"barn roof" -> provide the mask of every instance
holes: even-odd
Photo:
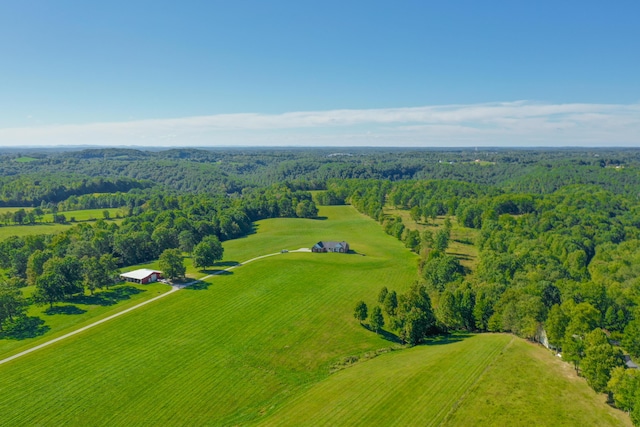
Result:
[[[120,274],[121,277],[129,278],[139,280],[141,280],[148,277],[152,274],[154,273],[161,274],[161,272],[156,270],[146,269],[140,269],[136,270]]]

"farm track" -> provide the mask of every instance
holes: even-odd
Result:
[[[148,304],[163,298],[189,286],[211,278],[215,276],[252,262],[262,259],[282,254],[282,252],[276,252],[252,258],[246,261],[216,272],[194,281],[184,284],[176,285],[172,286],[172,289],[158,296],[99,320],[95,322],[75,330],[13,355],[0,360],[0,365],[4,364],[21,357],[44,348],[88,330],[109,321],[140,308]],[[299,248],[301,249],[289,251],[294,253],[305,252],[311,252],[305,248]]]

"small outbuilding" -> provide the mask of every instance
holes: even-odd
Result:
[[[120,274],[120,278],[125,281],[141,284],[146,284],[155,282],[162,278],[162,274],[160,271],[148,269],[139,269],[136,270]]]
[[[345,253],[349,253],[349,244],[345,241],[340,242],[334,241],[320,241],[311,248],[312,252],[328,252]]]
[[[628,369],[637,369],[640,367],[631,359],[630,355],[623,355],[625,364]]]

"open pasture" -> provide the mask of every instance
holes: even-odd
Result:
[[[54,234],[65,230],[72,226],[72,224],[49,224],[19,225],[0,226],[0,240],[3,240],[9,237],[14,236],[22,237],[31,235],[50,234]]]
[[[17,236],[21,237],[30,235],[49,234],[54,234],[62,231],[74,225],[71,221],[64,224],[54,224],[52,214],[45,214],[40,222],[30,225],[0,225],[0,240],[13,236]],[[69,211],[59,213],[65,215],[67,222],[73,218],[75,222],[92,221],[103,218],[103,211],[109,211],[111,220],[118,223],[123,219],[117,218],[118,216],[123,217],[124,212],[118,208],[111,208],[109,209],[97,209]],[[4,207],[0,209],[0,214],[7,212],[13,212],[20,209],[30,210],[31,208]]]
[[[68,221],[73,218],[77,221],[93,221],[99,219],[104,219],[104,211],[108,211],[110,219],[114,219],[117,217],[124,217],[125,213],[124,209],[118,208],[105,208],[103,209],[88,209],[82,210],[64,211],[58,213],[64,215]],[[53,221],[53,218],[51,214],[44,215],[44,221]]]

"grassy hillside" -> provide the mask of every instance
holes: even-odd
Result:
[[[569,365],[563,363],[546,350],[509,335],[484,334],[446,343],[435,341],[430,344],[387,354],[340,372],[324,380],[287,402],[260,425],[297,426],[373,425],[394,426],[418,425],[423,426],[549,426],[553,425],[580,426],[608,426],[631,425],[626,415],[606,405],[603,398],[588,387],[583,379],[577,378]]]
[[[631,421],[626,414],[607,405],[605,395],[598,394],[589,387],[583,378],[577,377],[571,365],[560,360],[550,352],[536,345],[520,339],[514,339],[513,343],[503,351],[484,373],[481,380],[472,386],[457,408],[446,420],[443,426],[473,426],[496,425],[525,426],[632,426]]]

